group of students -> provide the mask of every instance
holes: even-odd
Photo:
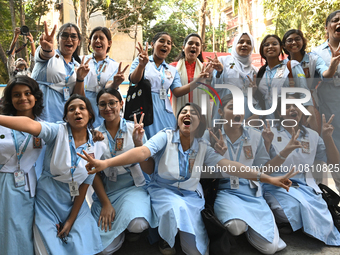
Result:
[[[340,10],[329,15],[326,21],[328,42],[316,48],[318,55],[305,53],[306,41],[300,30],[289,30],[282,40],[274,35],[267,35],[261,43],[260,52],[266,63],[259,71],[250,63],[254,44],[250,33],[243,33],[235,38],[231,56],[209,58],[206,66],[202,62],[202,40],[198,34],[188,34],[183,43],[183,49],[174,63],[168,65],[165,60],[171,50],[171,36],[165,32],[157,33],[151,42],[152,56],[148,56],[148,46],[137,45],[138,56],[131,65],[129,80],[137,85],[143,77],[151,82],[154,115],[152,124],[144,128],[142,115],[139,121],[130,122],[121,117],[124,102],[118,88],[124,79],[125,68],[107,56],[112,43],[110,31],[104,27],[96,27],[89,36],[89,56],[78,57],[81,38],[80,30],[71,23],[63,24],[57,34],[58,49],[54,49],[55,26],[50,33],[46,26],[35,55],[35,65],[31,78],[19,75],[10,80],[4,92],[0,122],[0,206],[2,213],[0,220],[0,244],[5,254],[112,254],[122,246],[125,236],[157,228],[160,241],[159,247],[162,254],[174,254],[175,237],[178,233],[183,252],[190,255],[209,254],[209,240],[200,213],[206,204],[200,180],[212,174],[203,170],[203,165],[226,170],[215,174],[219,180],[217,196],[214,205],[215,215],[233,236],[245,233],[250,243],[263,254],[272,254],[285,248],[287,244],[280,238],[278,228],[293,232],[299,229],[329,245],[340,246],[340,234],[334,225],[332,217],[308,168],[318,159],[332,165],[340,163],[339,146],[340,119],[333,115],[337,100],[340,33]],[[300,109],[289,103],[283,115],[279,103],[274,118],[286,121],[287,125],[270,127],[269,121],[262,131],[241,125],[243,119],[256,118],[245,104],[245,115],[233,115],[233,96],[227,89],[218,89],[222,104],[208,111],[208,117],[224,119],[237,124],[216,126],[207,131],[210,120],[203,115],[200,107],[201,89],[196,88],[211,79],[212,84],[232,84],[240,88],[247,98],[247,88],[252,87],[255,107],[271,108],[271,89],[290,86],[289,72],[293,74],[294,86],[312,89],[315,84],[304,79],[308,76],[322,79],[317,89],[319,109],[322,114],[322,128],[315,124],[316,108],[311,100],[306,105],[313,116],[306,121]],[[91,209],[85,200],[86,192],[91,184],[95,192]],[[305,165],[304,171],[294,173],[293,165]],[[291,61],[279,59],[283,48]],[[270,167],[282,167],[280,172],[263,171]],[[173,96],[173,105],[165,95],[171,89]],[[304,97],[296,93],[287,97],[293,99]]]

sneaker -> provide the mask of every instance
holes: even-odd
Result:
[[[165,240],[161,239],[159,242],[159,251],[164,255],[176,255],[176,251],[174,247],[172,249],[170,246]]]

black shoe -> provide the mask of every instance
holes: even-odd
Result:
[[[279,223],[281,224],[277,224],[278,228],[280,234],[289,234],[293,233],[293,230],[290,224],[291,223]]]

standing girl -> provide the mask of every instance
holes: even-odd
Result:
[[[222,173],[223,176],[231,172],[231,168],[235,169],[234,174],[240,177],[267,182],[288,189],[290,183],[288,179],[291,173],[282,178],[274,178],[252,170],[246,173],[240,171],[241,167],[246,167],[240,163],[225,159],[217,153],[200,138],[205,130],[206,122],[199,106],[189,103],[180,109],[177,118],[176,130],[168,129],[158,133],[143,146],[132,149],[116,157],[104,160],[93,160],[84,152],[85,156],[80,156],[91,162],[86,166],[90,173],[98,172],[110,166],[116,166],[141,162],[152,156],[155,162],[155,167],[150,169],[148,174],[154,173],[147,189],[151,197],[152,207],[158,218],[158,232],[163,240],[160,245],[161,254],[176,254],[174,249],[175,239],[178,231],[184,253],[192,255],[201,254],[206,254],[209,241],[200,212],[204,207],[205,202],[202,189],[199,181],[202,173],[207,173],[211,177],[208,168],[203,168],[203,163],[207,166],[218,167],[225,169]]]
[[[111,254],[118,250],[124,242],[126,229],[132,233],[141,233],[151,225],[155,227],[156,223],[152,214],[150,197],[146,190],[142,187],[145,183],[144,177],[139,164],[129,164],[112,168],[108,168],[96,175],[93,186],[96,193],[92,196],[94,201],[91,208],[92,214],[98,223],[99,228],[104,250],[101,254]],[[105,120],[97,130],[103,133],[106,147],[103,158],[108,159],[119,155],[137,146],[142,146],[144,133],[142,124],[128,122],[124,119],[120,118],[120,113],[123,107],[123,101],[119,92],[112,88],[100,90],[97,97],[98,107],[101,115]],[[148,164],[146,161],[141,164]],[[142,123],[143,117],[139,122]],[[151,168],[154,168],[152,163]]]
[[[96,118],[94,125],[94,127],[98,127],[103,121],[103,118],[99,115],[97,106],[96,102],[96,98],[98,93],[102,88],[106,88],[113,87],[114,89],[118,89],[118,87],[124,80],[124,73],[128,66],[126,66],[121,72],[121,63],[117,63],[107,55],[109,52],[112,44],[111,33],[109,29],[105,27],[95,27],[92,31],[89,37],[88,49],[92,54],[87,56],[86,55],[85,61],[90,59],[89,63],[88,63],[90,70],[84,80],[85,92],[86,97],[89,99],[92,105]],[[92,53],[91,49],[92,47],[93,53]]]
[[[291,70],[289,68],[284,62],[280,60],[280,53],[283,57],[282,48],[282,43],[280,38],[276,35],[267,35],[262,41],[260,47],[260,53],[262,58],[265,59],[265,65],[261,67],[258,73],[257,77],[258,89],[260,93],[260,97],[261,107],[266,110],[271,108],[273,100],[272,92],[273,88],[277,88],[277,96],[281,95],[281,87],[290,87],[290,82],[288,77],[291,71],[294,82],[294,86],[303,88],[308,89],[306,79],[303,70],[297,61],[291,60]],[[310,106],[306,108],[312,113],[312,115],[307,122],[315,121],[314,117],[313,104],[311,99],[305,105]],[[269,120],[274,118],[274,113],[266,116]]]
[[[87,204],[84,200],[88,186],[92,183],[94,175],[88,175],[85,167],[85,163],[76,153],[85,150],[96,158],[101,158],[105,145],[101,142],[94,144],[88,128],[94,122],[94,115],[89,100],[82,96],[74,94],[65,104],[64,119],[67,123],[59,124],[35,121],[27,117],[0,116],[0,125],[31,134],[45,141],[46,149],[42,173],[37,186],[35,209],[35,224],[33,228],[36,254],[95,254],[103,250],[98,229]]]
[[[0,209],[1,213],[0,222],[0,243],[1,251],[5,254],[21,254],[34,255],[33,238],[33,230],[34,208],[36,184],[37,180],[35,169],[35,162],[39,156],[43,146],[43,142],[38,138],[24,132],[20,132],[0,125]],[[31,120],[37,120],[43,109],[43,96],[36,81],[26,76],[17,76],[9,82],[4,91],[3,104],[3,114],[10,116],[25,116]]]
[[[81,35],[78,27],[71,23],[67,23],[61,26],[57,35],[58,49],[54,50],[54,36],[56,29],[55,25],[51,33],[48,32],[47,23],[44,21],[45,30],[40,39],[40,46],[37,48],[35,56],[36,63],[31,77],[39,83],[40,88],[43,92],[44,96],[44,110],[42,118],[47,121],[52,122],[62,121],[63,115],[64,104],[73,93],[84,95],[84,79],[89,71],[88,64],[88,60],[84,65],[84,57],[81,62],[79,56]]]
[[[244,102],[245,116],[246,120],[252,116],[255,118],[256,116],[252,114],[249,110],[247,102],[247,95],[248,87],[253,88],[253,94],[256,90],[256,86],[255,81],[257,70],[252,64],[252,60],[251,55],[253,51],[254,45],[253,37],[249,33],[245,32],[235,37],[233,44],[231,56],[223,56],[210,61],[222,65],[222,71],[215,73],[214,84],[231,84],[241,89],[245,98]],[[216,90],[221,98],[230,93],[230,90],[221,88],[217,88]],[[219,112],[218,114],[219,107],[214,106],[212,115],[213,119],[219,119],[220,117]]]
[[[149,80],[151,84],[153,107],[153,124],[144,128],[148,139],[154,135],[159,131],[167,127],[175,127],[176,120],[168,96],[167,96],[169,87],[176,97],[180,97],[190,92],[194,87],[189,84],[185,83],[186,85],[182,86],[180,77],[175,67],[171,66],[165,62],[165,60],[171,50],[172,43],[171,36],[165,32],[159,32],[154,37],[151,44],[152,48],[152,56],[148,57],[148,44],[146,44],[146,48],[144,51],[141,44],[136,48],[139,52],[139,57],[135,59],[131,66],[129,79],[132,83],[136,84],[144,78]],[[200,77],[204,77],[208,75],[203,69]]]

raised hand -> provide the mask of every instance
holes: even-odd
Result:
[[[145,67],[149,61],[148,52],[148,42],[146,42],[145,50],[143,50],[143,48],[141,44],[141,43],[138,42],[138,47],[135,48],[138,50],[139,54],[138,53],[139,60],[139,64]]]
[[[104,160],[93,159],[91,156],[87,154],[85,150],[83,150],[84,155],[83,155],[79,153],[76,154],[85,160],[88,161],[88,164],[85,165],[86,169],[88,172],[88,174],[94,174],[103,170],[106,168],[107,168],[105,163]]]
[[[211,57],[207,57],[207,58],[210,62],[208,63],[211,63],[211,67],[219,72],[222,72],[224,67],[223,66],[223,65],[218,59],[216,52],[214,52],[215,57],[212,59]]]
[[[121,67],[122,63],[121,61],[118,68],[118,72],[114,75],[113,86],[116,89],[125,79],[124,73],[127,69],[129,66],[128,64],[121,72]]]
[[[333,120],[335,115],[333,113],[332,115],[328,121],[327,123],[326,120],[324,113],[323,115],[322,113],[322,137],[331,137],[333,133],[334,129],[333,125],[331,125],[331,124]]]
[[[267,127],[265,124],[262,132],[262,136],[264,140],[265,144],[271,144],[274,137],[274,133],[271,130],[270,125],[268,120],[266,121],[267,125]]]
[[[112,205],[111,204],[109,205],[104,205],[101,210],[100,216],[98,222],[98,227],[101,227],[101,230],[104,230],[105,227],[105,232],[107,232],[108,227],[110,232],[112,228],[112,223],[114,220],[116,212]]]
[[[31,33],[28,33],[26,37],[29,39],[30,43],[34,43],[34,41],[33,37]]]
[[[211,72],[208,70],[211,68],[211,64],[209,62],[208,64],[204,64],[201,71],[199,75],[199,78],[209,78]]]
[[[54,25],[54,27],[51,33],[48,32],[48,29],[46,21],[44,23],[45,32],[41,35],[40,40],[40,44],[42,49],[46,51],[52,51],[53,49],[54,41],[54,37],[56,30],[56,25]]]
[[[211,131],[209,131],[210,134],[216,142],[214,146],[214,148],[220,155],[224,156],[224,155],[228,148],[227,147],[224,142],[223,136],[221,131],[219,128],[219,136],[221,137],[217,138],[216,135]]]
[[[144,132],[145,132],[143,127],[144,127],[143,121],[144,117],[144,113],[143,113],[138,124],[136,114],[134,114],[134,128],[132,136],[133,137],[133,141],[135,145],[135,147],[138,147],[143,145],[143,140]]]
[[[91,59],[91,56],[85,63],[84,65],[85,56],[83,56],[81,63],[77,70],[77,79],[80,80],[84,80],[87,74],[89,73],[90,69],[88,64]]]
[[[20,33],[20,27],[16,27],[14,31],[14,34],[16,37],[20,35],[21,31]]]
[[[297,140],[299,136],[300,132],[300,128],[296,134],[295,135],[295,131],[296,130],[292,129],[292,136],[288,144],[286,145],[285,150],[286,150],[290,153],[296,149],[298,148],[302,148],[302,146],[301,142]]]
[[[339,65],[340,61],[340,43],[337,49],[335,51],[332,46],[328,43],[329,49],[330,47],[331,55],[331,59],[330,64],[331,66],[335,66],[337,67]]]

